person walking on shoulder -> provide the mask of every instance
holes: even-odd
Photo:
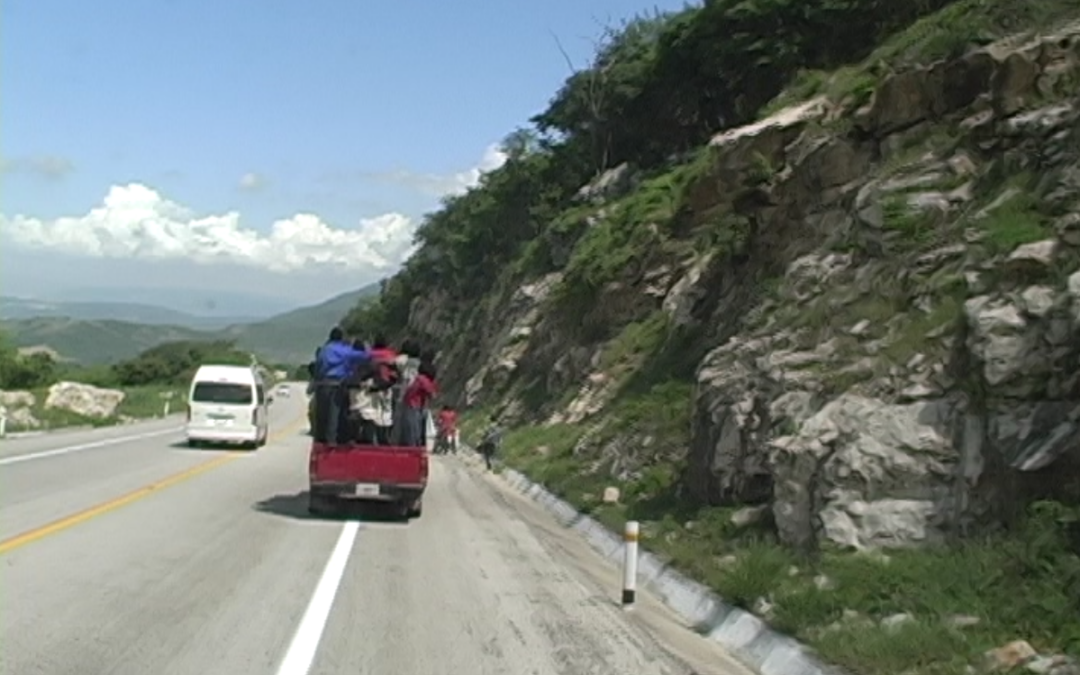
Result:
[[[501,444],[503,435],[503,430],[497,416],[493,415],[491,418],[491,424],[484,433],[478,448],[479,452],[483,456],[487,470],[493,470],[493,459]]]

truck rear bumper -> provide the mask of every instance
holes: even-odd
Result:
[[[310,486],[310,493],[317,496],[334,498],[392,502],[414,502],[422,496],[426,486],[422,484],[395,484],[333,481],[311,481]]]

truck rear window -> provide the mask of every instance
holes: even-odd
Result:
[[[209,382],[197,382],[191,396],[193,402],[202,403],[208,403],[242,405],[250,405],[253,401],[253,394],[251,385],[231,383]]]

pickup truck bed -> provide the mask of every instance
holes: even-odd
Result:
[[[362,445],[331,445],[315,442],[312,447],[309,459],[309,511],[315,514],[331,513],[341,500],[383,501],[397,503],[405,517],[419,517],[422,513],[422,498],[427,484],[429,472],[429,459],[426,447]]]

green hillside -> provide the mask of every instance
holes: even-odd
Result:
[[[356,291],[340,295],[317,305],[301,308],[275,316],[261,322],[231,326],[215,334],[228,339],[236,339],[238,345],[278,362],[291,363],[305,362],[311,355],[315,345],[323,342],[331,327],[341,320],[357,303],[366,298],[377,297],[378,285],[370,285]]]
[[[238,347],[249,350],[275,362],[298,363],[308,359],[315,345],[323,341],[329,328],[365,297],[376,297],[379,286],[375,284],[351,292],[345,293],[319,304],[290,311],[255,323],[233,325],[217,331],[199,330],[172,325],[152,325],[116,320],[82,320],[65,317],[42,317],[3,321],[3,327],[17,347],[49,347],[68,359],[86,364],[104,364],[130,358],[156,345],[177,340],[235,340]]]

